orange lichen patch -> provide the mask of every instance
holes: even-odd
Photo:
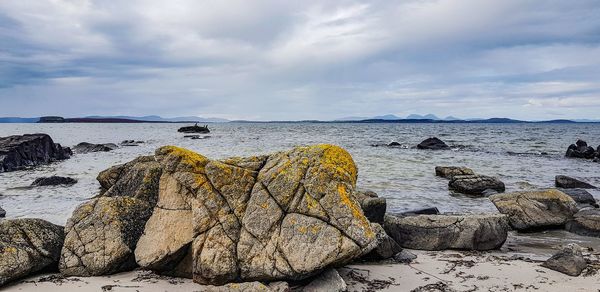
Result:
[[[374,234],[367,219],[366,219],[357,203],[352,200],[351,199],[347,192],[345,185],[339,183],[338,188],[338,193],[341,199],[341,203],[345,205],[349,208],[352,213],[353,217],[357,219],[361,227],[365,230],[366,234],[365,235],[370,238],[374,238]]]
[[[10,247],[10,246],[8,247],[4,247],[1,252],[2,253],[13,253],[17,252],[17,249],[14,247]]]
[[[338,146],[327,144],[323,144],[315,146],[323,150],[323,155],[321,159],[321,163],[325,166],[333,169],[338,172],[348,173],[352,180],[354,184],[357,178],[358,172],[357,168],[351,156],[347,151],[342,148]]]
[[[305,234],[308,230],[309,229],[305,226],[298,226],[298,232],[303,233],[301,234]]]
[[[181,163],[191,167],[195,172],[204,173],[204,166],[210,161],[205,157],[197,153],[187,149],[175,146],[163,146],[157,150],[157,154],[167,155],[171,155],[179,158]]]

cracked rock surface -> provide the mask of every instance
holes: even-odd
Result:
[[[489,176],[479,175],[457,175],[452,177],[449,183],[449,188],[454,191],[465,194],[479,196],[483,196],[490,190],[496,192],[501,193],[505,191],[505,184],[497,178]]]
[[[62,274],[69,276],[87,276],[106,275],[128,270],[136,267],[133,251],[137,242],[143,231],[144,225],[152,210],[148,203],[141,200],[129,197],[101,197],[85,203],[77,207],[72,216],[68,221],[65,230],[66,236],[60,259],[59,268]]]
[[[473,250],[488,250],[500,248],[506,240],[509,227],[506,216],[499,214],[476,214],[474,215],[423,215],[403,217],[399,217],[386,215],[384,225],[385,230],[399,245],[406,248],[424,250],[443,250],[450,249]]]
[[[553,189],[546,189],[548,190],[527,191],[493,195],[490,199],[500,212],[507,215],[511,226],[518,230],[524,230],[563,226],[578,210],[576,202],[569,196],[559,190]]]
[[[172,146],[162,147],[156,151],[156,159],[163,169],[160,179],[158,201],[135,250],[136,260],[140,266],[160,271],[169,271],[193,277],[195,281],[204,284],[219,284],[243,281],[263,281],[303,279],[331,265],[341,264],[370,251],[377,243],[374,232],[354,196],[357,176],[357,169],[350,155],[343,149],[330,145],[305,146],[266,156],[212,160],[191,151]]]
[[[137,198],[147,202],[154,207],[158,198],[158,192],[159,180],[162,172],[162,168],[159,163],[155,160],[154,156],[141,156],[127,163],[114,166],[101,172],[97,178],[101,186],[101,192],[100,196],[112,197],[121,196],[125,196]]]
[[[41,270],[48,267],[55,266],[59,259],[61,247],[64,239],[63,227],[51,223],[40,219],[4,219],[0,221],[0,287],[8,282]]]

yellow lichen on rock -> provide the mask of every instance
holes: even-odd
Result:
[[[360,207],[357,202],[350,198],[349,194],[347,193],[346,186],[342,184],[338,184],[338,193],[340,197],[341,203],[345,205],[349,208],[352,213],[353,217],[357,219],[360,225],[365,231],[365,235],[369,238],[373,238],[375,235],[371,228],[370,224],[364,215]]]
[[[175,146],[163,146],[156,151],[157,156],[162,155],[175,157],[179,159],[179,163],[191,167],[194,172],[204,173],[204,167],[209,161],[209,159],[193,151],[183,148]]]
[[[322,144],[315,146],[323,150],[323,154],[322,158],[321,163],[326,166],[336,170],[337,172],[341,172],[349,174],[354,184],[356,183],[358,172],[357,168],[351,156],[347,151],[340,147],[335,145],[327,144]]]

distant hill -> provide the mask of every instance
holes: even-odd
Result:
[[[440,120],[440,118],[435,115],[431,114],[422,115],[416,114],[411,114],[405,119],[414,120],[422,120],[420,119],[427,120]]]
[[[194,116],[179,117],[169,118],[165,118],[155,115],[151,115],[147,116],[138,116],[140,117],[134,116],[88,116],[84,118],[99,119],[120,119],[141,121],[156,122],[196,122],[201,123],[206,122],[211,123],[228,122],[228,119],[214,118],[206,118]]]
[[[35,123],[39,121],[39,118],[30,118],[12,117],[0,117],[0,123]]]

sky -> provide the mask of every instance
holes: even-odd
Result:
[[[367,117],[386,114],[402,115],[432,113],[442,117],[450,115],[465,118],[507,117],[530,120],[572,118],[600,118],[600,2],[596,0],[559,1],[537,0],[341,1],[261,1],[133,0],[129,1],[57,0],[0,1],[0,116],[25,116],[60,115],[68,117],[91,115],[128,115],[195,116],[258,120],[332,119],[350,116]]]

